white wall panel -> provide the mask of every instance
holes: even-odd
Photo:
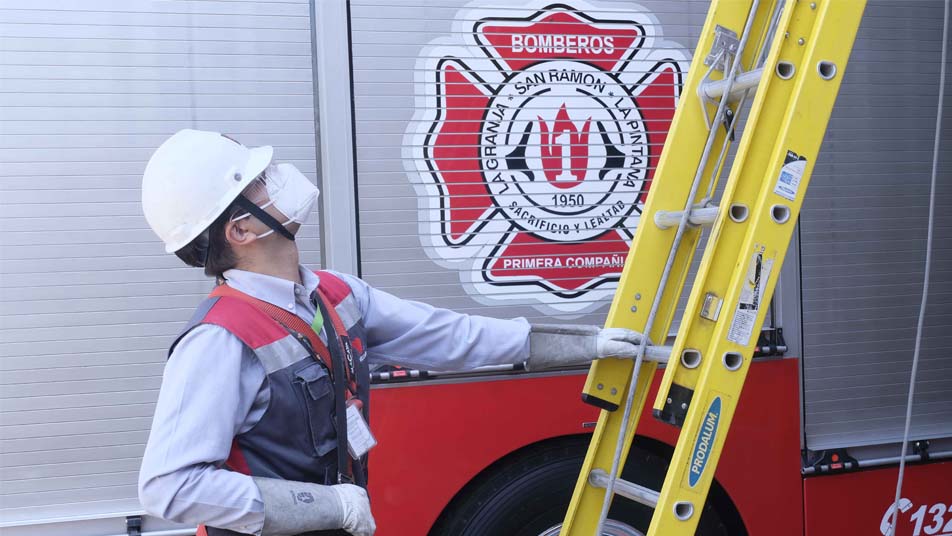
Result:
[[[901,440],[917,318],[921,296],[942,30],[942,2],[889,3],[876,0],[869,3],[801,214],[800,252],[802,265],[804,430],[808,447],[815,450],[896,442]],[[952,344],[949,328],[952,324],[952,192],[949,172],[952,154],[948,141],[951,130],[946,127],[941,148],[931,284],[912,422],[912,439],[931,439],[952,436],[952,371],[947,356]],[[945,125],[951,115],[946,105]]]
[[[168,345],[213,283],[197,269],[187,268],[164,250],[147,225],[140,207],[141,174],[152,151],[178,128],[221,130],[248,145],[275,145],[276,159],[293,162],[315,181],[315,125],[309,3],[304,1],[10,0],[0,6],[0,368],[0,527],[39,522],[53,518],[125,515],[140,511],[135,490],[139,460],[147,437]],[[316,217],[300,232],[303,261],[316,266],[320,249]]]

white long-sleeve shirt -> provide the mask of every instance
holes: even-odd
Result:
[[[206,324],[194,328],[178,343],[166,366],[151,430],[139,475],[139,499],[146,511],[160,517],[184,523],[203,524],[258,535],[265,519],[261,495],[250,477],[223,468],[235,436],[251,429],[262,417],[268,405],[270,394],[265,371],[249,348],[222,327]],[[337,273],[350,287],[363,316],[370,364],[393,364],[429,370],[466,370],[482,366],[517,363],[527,360],[529,325],[524,319],[506,320],[466,315],[399,298],[373,288],[356,277]],[[283,279],[240,270],[228,270],[224,275],[230,287],[293,312],[310,325],[316,312],[308,297],[318,287],[318,276],[301,266],[302,285]]]

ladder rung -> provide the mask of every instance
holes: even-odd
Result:
[[[669,362],[670,356],[673,350],[673,346],[665,346],[647,345],[645,349],[644,360],[645,361],[664,364]]]
[[[667,363],[673,350],[673,346],[658,346],[650,345],[646,347],[645,354],[645,360],[660,363]]]
[[[712,207],[694,208],[691,210],[688,218],[688,223],[693,226],[712,225],[716,219],[719,210],[717,206]],[[654,216],[654,223],[661,229],[666,229],[678,226],[683,215],[684,211],[668,211],[658,210]]]
[[[659,499],[659,492],[650,489],[621,479],[615,479],[614,488],[615,494],[622,496],[651,508],[655,508]],[[601,469],[594,469],[590,474],[589,479],[589,483],[594,487],[603,489],[607,489],[610,480],[607,472]]]
[[[763,69],[760,68],[742,73],[735,78],[731,88],[731,100],[736,99],[740,97],[743,92],[755,87],[759,84]],[[727,85],[728,80],[717,80],[703,83],[698,86],[698,95],[703,98],[714,100],[719,98],[723,95]]]

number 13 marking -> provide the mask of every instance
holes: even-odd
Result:
[[[928,526],[924,527],[925,534],[930,535],[940,534],[943,536],[948,535],[952,535],[952,515],[947,523],[943,526],[946,512],[952,513],[952,505],[947,506],[945,503],[937,503],[928,507],[925,505],[920,506],[912,515],[910,520],[915,522],[915,527],[913,532],[913,536],[919,536],[923,533],[923,526],[927,512],[932,515],[932,523]]]

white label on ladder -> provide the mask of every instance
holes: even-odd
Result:
[[[771,272],[774,259],[770,258],[764,259],[764,246],[757,246],[749,264],[746,281],[741,290],[740,297],[727,337],[728,341],[744,346],[749,344],[764,295],[765,287]]]
[[[782,167],[774,189],[774,193],[791,201],[795,201],[803,175],[805,171],[806,159],[794,152],[788,150],[783,167]]]

